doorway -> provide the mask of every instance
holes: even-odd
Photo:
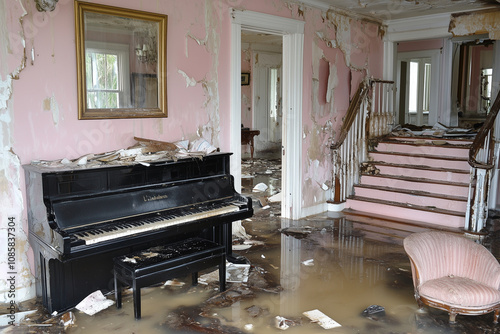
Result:
[[[408,52],[398,53],[398,67],[397,86],[401,88],[397,96],[399,116],[398,117],[398,123],[402,125],[406,124],[418,126],[433,125],[437,122],[439,112],[438,105],[439,100],[437,95],[439,84],[439,50],[431,50],[429,51]]]
[[[281,214],[283,218],[298,219],[302,217],[302,175],[301,171],[302,151],[301,133],[302,129],[303,64],[304,42],[304,22],[296,20],[256,12],[233,10],[231,14],[232,21],[231,28],[231,92],[230,149],[233,153],[231,163],[231,173],[235,179],[235,187],[238,192],[241,188],[241,31],[245,30],[283,36],[283,73],[282,82],[283,92],[282,105],[283,111],[282,150],[282,191]]]

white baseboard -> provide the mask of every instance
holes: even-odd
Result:
[[[327,211],[332,212],[338,212],[342,211],[345,207],[345,202],[341,202],[343,203],[327,203]]]

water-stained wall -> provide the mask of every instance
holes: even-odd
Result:
[[[230,82],[230,8],[246,9],[305,21],[303,116],[303,162],[303,183],[305,208],[325,203],[331,175],[331,167],[329,146],[335,138],[351,97],[362,77],[369,76],[380,77],[382,69],[382,45],[380,28],[376,24],[354,20],[334,12],[326,12],[278,0],[256,0],[252,1],[230,0],[174,0],[170,1],[148,0],[141,1],[125,0],[90,1],[169,15],[167,53],[168,118],[144,119],[78,120],[77,111],[76,67],[73,0],[60,0],[53,12],[38,12],[32,0],[0,1],[0,118],[2,153],[0,164],[0,245],[4,245],[11,225],[15,236],[15,266],[8,275],[9,251],[5,246],[0,249],[0,302],[18,301],[34,296],[33,260],[27,239],[27,223],[24,175],[22,164],[28,164],[32,160],[73,159],[88,153],[97,153],[124,148],[134,143],[134,136],[170,141],[203,137],[224,151],[229,148]],[[15,291],[14,299],[9,296],[11,285]]]

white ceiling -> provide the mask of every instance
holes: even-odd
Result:
[[[325,9],[331,8],[344,10],[373,20],[384,22],[413,17],[426,16],[434,14],[451,13],[462,12],[483,9],[494,8],[500,9],[500,0],[302,0],[301,2],[318,8]]]

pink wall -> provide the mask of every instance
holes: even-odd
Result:
[[[35,159],[73,159],[88,153],[98,153],[127,147],[134,143],[133,137],[137,136],[167,141],[203,137],[224,151],[229,148],[230,92],[230,25],[229,4],[236,7],[305,21],[303,116],[303,195],[305,208],[323,204],[330,198],[320,185],[331,182],[331,162],[329,146],[336,135],[348,106],[349,96],[353,94],[360,80],[366,75],[382,77],[382,45],[377,26],[279,0],[229,1],[173,0],[169,1],[95,0],[89,1],[160,13],[169,15],[167,52],[168,118],[148,119],[77,120],[76,74],[73,0],[60,0],[54,13],[37,13],[33,1],[14,0],[0,3],[0,118],[2,154],[0,165],[0,189],[2,198],[0,206],[0,228],[5,228],[9,216],[15,217],[19,227],[17,251],[20,275],[17,284],[20,300],[34,295],[32,254],[26,239],[27,230],[24,173],[21,166]],[[318,99],[319,72],[323,70],[329,68],[330,100]],[[5,265],[5,250],[0,251],[0,267]],[[3,284],[5,277],[0,274],[0,296],[5,289]],[[26,64],[21,63],[25,52],[28,57]],[[31,49],[36,57],[31,64]],[[321,94],[329,93],[322,87]],[[325,75],[320,78],[325,84]],[[320,66],[320,59],[326,62]]]

